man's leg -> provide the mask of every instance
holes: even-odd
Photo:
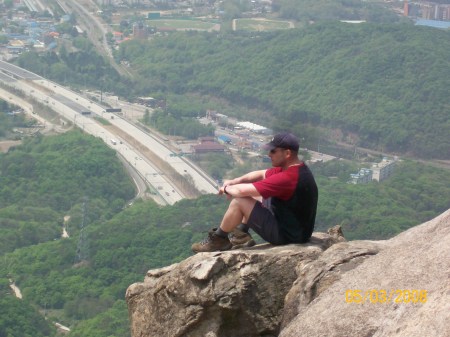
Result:
[[[234,230],[239,225],[243,222],[245,223],[249,217],[257,201],[253,198],[249,197],[243,197],[241,198],[236,198],[232,199],[227,210],[224,215],[219,228],[209,232],[207,238],[201,242],[192,244],[192,250],[195,252],[207,252],[227,250],[233,247],[227,235]]]
[[[253,198],[249,197],[244,197],[242,198],[236,198],[232,200],[227,211],[224,216],[220,227],[216,232],[216,234],[224,238],[237,227],[242,223],[247,227],[252,229],[266,241],[276,245],[285,244],[288,242],[279,230],[279,226],[275,217],[271,210],[269,209],[270,205],[267,203],[264,205]],[[254,245],[253,239],[247,234],[247,239],[251,239]],[[232,244],[236,245],[237,241]]]
[[[216,232],[219,235],[227,235],[232,245],[232,249],[251,247],[255,245],[256,243],[249,232],[249,227],[245,224],[257,202],[255,198],[250,198],[251,200],[248,198],[240,198],[231,206],[223,218],[221,226]],[[221,228],[230,228],[235,227],[230,231],[225,231]],[[237,219],[240,219],[241,222],[236,226]]]
[[[233,231],[238,225],[242,223],[246,223],[257,201],[251,197],[233,198],[222,220],[220,227],[221,231],[228,233]]]

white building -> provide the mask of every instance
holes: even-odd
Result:
[[[255,133],[266,134],[270,133],[269,132],[269,128],[268,130],[266,127],[259,125],[246,121],[247,122],[239,122],[238,121],[237,126],[251,131]]]
[[[397,158],[391,159],[386,158],[388,157],[384,157],[380,163],[375,164],[374,163],[372,167],[373,175],[373,180],[379,181],[380,182],[384,180],[390,176],[393,172],[397,161],[398,160]]]
[[[363,168],[361,168],[358,173],[352,174],[350,174],[350,179],[348,183],[355,184],[366,184],[372,181],[373,173],[371,169]]]

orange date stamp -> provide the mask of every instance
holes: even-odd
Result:
[[[354,289],[348,289],[345,293],[345,302],[348,303],[362,304],[367,302],[368,303],[382,303],[426,303],[428,298],[427,297],[428,295],[426,290],[410,289],[412,290],[404,289],[393,289],[389,290],[381,289],[372,289],[368,290]]]

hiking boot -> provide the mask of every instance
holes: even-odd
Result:
[[[198,243],[194,243],[192,246],[192,250],[196,253],[201,252],[209,252],[222,251],[231,249],[232,245],[227,237],[223,238],[215,234],[215,229],[208,232],[208,236],[202,241]]]
[[[232,249],[236,249],[246,247],[250,247],[255,245],[255,242],[251,235],[247,232],[245,232],[237,228],[232,231],[234,232],[229,233],[228,237],[232,245]]]

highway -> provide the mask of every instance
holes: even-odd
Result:
[[[213,179],[209,177],[194,164],[183,158],[175,156],[173,151],[166,145],[164,140],[160,139],[154,135],[150,135],[119,115],[105,112],[105,107],[61,86],[53,84],[53,89],[58,99],[68,100],[73,107],[79,111],[84,111],[88,110],[101,117],[107,118],[108,122],[115,126],[134,138],[139,143],[143,144],[160,158],[174,168],[176,172],[182,176],[189,174],[194,182],[196,189],[205,194],[217,192],[216,184]],[[112,115],[114,118],[110,119]]]
[[[188,160],[173,156],[173,151],[166,145],[164,140],[160,139],[155,135],[150,135],[116,114],[112,120],[111,113],[106,113],[104,107],[75,92],[28,71],[0,60],[0,81],[5,85],[20,90],[27,96],[50,107],[50,108],[88,133],[100,138],[110,147],[116,151],[134,168],[150,187],[153,198],[161,204],[173,204],[185,197],[166,173],[161,171],[153,164],[140,146],[137,148],[115,133],[113,129],[98,122],[92,118],[93,114],[105,118],[115,127],[127,135],[127,138],[133,139],[133,143],[142,144],[144,148],[148,149],[161,160],[167,163],[180,175],[189,178],[201,194],[217,193],[217,187],[213,179]],[[91,111],[91,115],[81,115],[83,111]]]

